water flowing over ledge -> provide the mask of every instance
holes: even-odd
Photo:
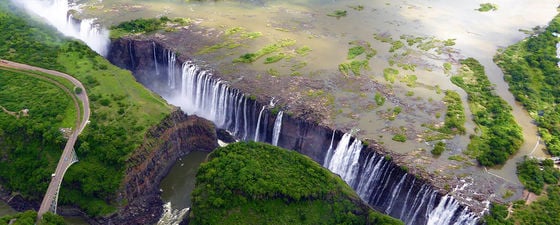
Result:
[[[305,154],[340,176],[372,207],[402,220],[407,224],[477,224],[479,217],[449,195],[442,195],[425,181],[417,178],[396,165],[387,157],[376,151],[375,147],[365,147],[361,141],[339,131],[334,132],[328,128],[319,126],[287,115],[272,104],[263,104],[231,87],[230,82],[222,80],[211,70],[204,69],[185,57],[178,57],[171,51],[159,44],[152,41],[138,41],[122,39],[113,43],[109,58],[115,65],[132,70],[139,81],[185,111],[196,114],[214,122],[217,127],[225,129],[240,140],[254,140],[270,143]]]
[[[53,0],[49,1],[33,0],[27,0],[23,1],[11,0],[22,6],[27,10],[34,14],[38,15],[43,18],[60,32],[67,36],[75,38],[83,41],[92,49],[103,56],[107,56],[108,48],[110,43],[108,30],[100,26],[94,18],[82,19],[76,19],[72,13],[73,10],[77,12],[80,10],[77,6],[71,7],[68,0]]]

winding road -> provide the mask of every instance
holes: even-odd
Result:
[[[71,89],[70,92],[76,104],[78,116],[75,128],[73,132],[69,137],[62,154],[59,160],[51,181],[46,192],[38,212],[38,218],[41,218],[43,214],[50,210],[53,203],[56,204],[59,189],[64,175],[69,166],[76,162],[73,160],[74,152],[73,148],[78,136],[83,130],[89,121],[90,113],[90,108],[89,101],[86,90],[82,83],[70,75],[55,71],[18,63],[5,60],[0,60],[0,67],[4,67],[21,70],[37,71],[55,76],[61,77],[69,81],[74,85],[82,89],[81,94],[75,94]],[[82,102],[83,112],[81,113],[80,105],[75,100],[75,96]],[[63,89],[67,89],[64,86]]]

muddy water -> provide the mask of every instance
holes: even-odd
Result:
[[[191,192],[193,191],[195,184],[195,177],[199,166],[207,157],[208,153],[198,151],[194,151],[177,161],[167,176],[163,180],[160,186],[163,191],[162,198],[164,202],[171,202],[171,207],[174,209],[183,209],[191,206]]]
[[[499,0],[491,1],[498,5],[498,11],[480,12],[474,10],[485,1],[407,0],[385,1],[331,1],[321,0],[293,1],[236,1],[197,3],[185,3],[181,1],[164,1],[105,0],[101,3],[97,2],[86,12],[101,17],[106,25],[141,17],[171,16],[190,17],[198,24],[220,30],[239,26],[251,31],[263,32],[262,37],[239,48],[228,50],[218,58],[213,58],[216,64],[230,65],[233,59],[244,53],[254,51],[283,37],[297,40],[298,46],[309,46],[314,50],[304,59],[308,66],[301,70],[302,74],[315,74],[313,79],[329,80],[336,84],[330,87],[336,99],[334,106],[333,127],[347,131],[352,128],[360,128],[359,136],[380,140],[390,150],[402,153],[409,153],[431,147],[421,140],[415,141],[415,137],[422,136],[428,130],[421,125],[440,123],[444,119],[435,117],[436,113],[445,114],[444,108],[438,107],[443,96],[433,91],[436,85],[444,89],[457,90],[466,101],[466,94],[451,83],[448,75],[444,74],[441,67],[444,62],[450,62],[457,68],[457,59],[471,57],[478,59],[485,67],[490,79],[496,86],[496,92],[513,107],[514,116],[523,129],[525,142],[519,153],[502,168],[488,169],[493,173],[512,183],[519,184],[515,172],[515,162],[532,151],[534,156],[543,156],[542,146],[537,143],[536,129],[527,113],[514,100],[502,78],[503,74],[492,60],[497,48],[509,46],[526,36],[517,29],[529,29],[535,26],[547,24],[557,12],[558,0],[525,0],[521,1]],[[401,74],[414,74],[418,76],[418,83],[426,85],[412,88],[398,82],[391,84],[383,78],[383,69],[389,67],[387,61],[407,62],[396,58],[397,54],[388,52],[390,45],[374,39],[372,34],[383,34],[397,41],[401,35],[412,35],[416,37],[435,37],[440,40],[456,38],[455,53],[439,54],[417,51],[415,61],[418,66],[415,72],[401,70]],[[370,60],[371,70],[364,72],[363,76],[370,79],[365,81],[342,78],[337,66],[345,61],[349,42],[357,40],[366,41],[379,53]],[[388,93],[397,97],[392,101],[387,101],[383,107],[366,107],[380,87],[388,89]],[[268,65],[254,63],[247,66],[254,70],[263,71],[273,68],[283,73],[289,72],[289,63],[279,63]],[[469,137],[461,136],[450,141],[456,154],[467,147]],[[384,113],[397,106],[401,107],[411,105],[410,111],[404,111],[394,120],[388,120]],[[391,140],[392,135],[405,130],[410,139],[402,144]],[[326,15],[336,10],[347,10],[347,16],[337,19]],[[472,134],[475,127],[471,120],[467,121],[468,134]],[[365,6],[360,11],[349,8],[357,5]],[[413,90],[414,96],[409,98],[403,94]],[[441,156],[437,161],[446,164]]]

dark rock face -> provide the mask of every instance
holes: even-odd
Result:
[[[195,116],[186,116],[181,110],[176,110],[165,119],[156,127],[151,128],[147,133],[145,141],[129,160],[124,182],[124,187],[119,194],[120,197],[126,200],[129,204],[122,208],[114,215],[108,218],[99,218],[89,221],[95,224],[152,224],[157,223],[163,212],[163,203],[159,194],[159,185],[161,181],[167,174],[176,161],[176,160],[194,150],[211,151],[217,147],[217,138],[214,126],[211,122],[202,118]]]
[[[443,191],[436,189],[426,180],[410,174],[392,161],[385,159],[385,150],[374,142],[369,140],[369,145],[361,150],[357,167],[358,173],[348,182],[369,205],[380,211],[385,212],[410,224],[426,224],[430,213],[444,198]],[[120,67],[130,69],[138,81],[153,91],[163,96],[172,96],[178,93],[177,90],[181,90],[181,66],[184,62],[192,60],[183,55],[174,59],[164,44],[152,40],[120,39],[113,42],[111,46],[109,60],[114,64]],[[252,97],[237,98],[239,91],[231,89],[222,89],[221,95],[226,92],[225,98],[232,97],[236,101],[232,101],[225,107],[238,109],[228,111],[227,122],[220,127],[233,133],[236,138],[244,140],[252,140],[257,139],[262,142],[271,143],[273,138],[274,124],[277,117],[272,107],[257,101]],[[282,128],[279,135],[278,146],[297,151],[308,156],[315,161],[323,165],[329,146],[335,148],[341,140],[344,133],[340,131],[334,131],[328,127],[299,118],[294,118],[287,112],[282,119]],[[450,221],[456,221],[463,216],[464,207],[458,205],[447,214],[453,217]],[[213,79],[220,79],[220,73],[209,69],[212,73]],[[221,132],[220,136],[228,136]],[[214,84],[215,89],[220,87]]]
[[[115,65],[132,71],[137,80],[151,90],[164,96],[172,93],[168,85],[169,74],[173,74],[176,85],[174,89],[180,89],[181,71],[181,64],[190,59],[183,55],[178,56],[175,64],[171,65],[169,60],[170,54],[164,44],[150,40],[144,40],[128,39],[124,38],[113,41],[108,56],[108,60]],[[295,150],[310,157],[317,162],[322,163],[326,153],[326,147],[330,145],[333,132],[330,128],[314,124],[297,118],[293,118],[289,115],[284,115],[283,122],[278,145],[284,148]],[[255,128],[257,124],[257,119],[261,109],[266,104],[262,104],[252,99],[247,99],[247,118],[247,123],[251,129],[245,131],[250,140],[255,136]],[[263,112],[263,116],[260,132],[261,141],[271,143],[272,141],[274,122],[277,116],[270,111],[267,107]],[[335,139],[335,145],[342,135],[342,132],[336,132]],[[218,72],[214,71],[217,76]]]

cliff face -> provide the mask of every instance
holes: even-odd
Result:
[[[183,104],[189,110],[193,110],[216,123],[218,127],[228,130],[238,139],[272,143],[278,109],[273,102],[267,103],[270,99],[243,94],[241,89],[236,88],[247,80],[229,81],[221,76],[220,72],[201,66],[186,56],[194,52],[183,52],[177,55],[168,49],[173,49],[169,42],[141,37],[117,39],[111,45],[109,61],[120,67],[130,69],[138,81],[153,91],[169,99],[179,99],[178,104]],[[401,219],[408,224],[427,224],[431,213],[435,213],[438,218],[447,217],[451,221],[467,224],[476,222],[477,216],[470,213],[470,209],[476,212],[484,211],[480,204],[468,204],[469,210],[454,199],[444,195],[447,191],[442,188],[443,182],[439,183],[423,172],[412,169],[408,171],[406,165],[396,153],[387,158],[384,148],[369,140],[367,147],[363,147],[358,151],[344,153],[344,158],[336,160],[338,172],[350,186],[372,207]],[[310,109],[300,111],[297,117],[292,116],[291,109],[284,113],[281,123],[282,127],[279,133],[278,146],[300,152],[323,165],[330,145],[338,150],[339,141],[342,145],[340,151],[349,150],[353,139],[342,142],[344,133],[319,124],[312,116],[305,116]],[[348,156],[359,151],[359,156]],[[401,204],[407,207],[393,207]]]
[[[166,176],[170,169],[174,164],[176,160],[194,150],[201,151],[211,151],[218,147],[216,133],[214,126],[211,122],[202,118],[195,116],[186,116],[181,110],[176,110],[165,119],[156,127],[151,128],[146,135],[145,141],[129,160],[123,185],[118,197],[125,200],[128,204],[119,210],[118,213],[108,218],[97,219],[89,222],[101,224],[153,224],[158,221],[163,211],[163,203],[159,194],[159,185],[162,179]]]

